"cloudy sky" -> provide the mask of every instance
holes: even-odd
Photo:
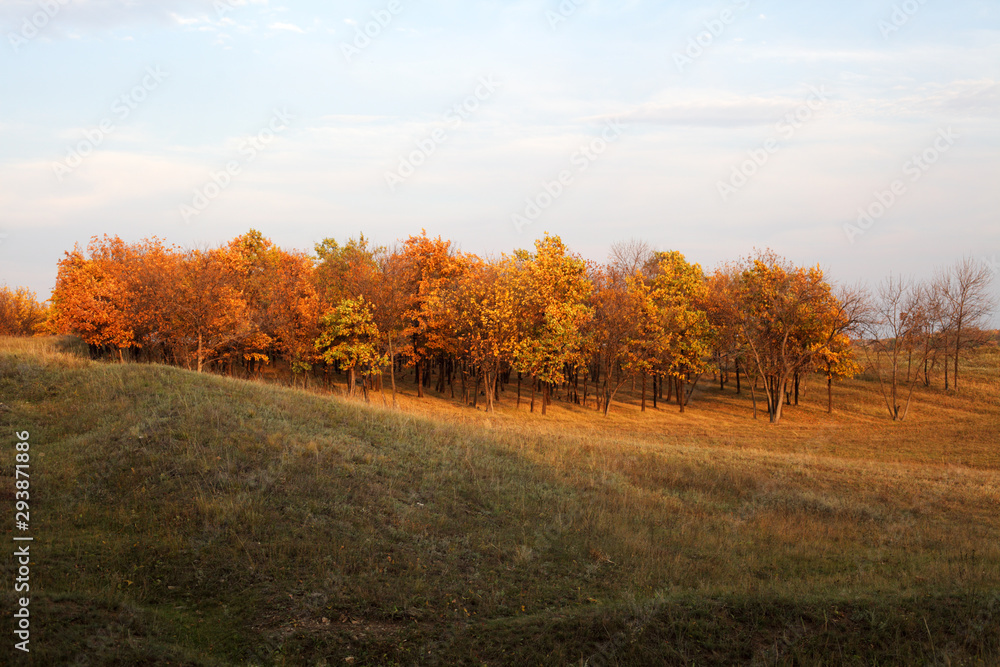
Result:
[[[385,243],[421,231],[454,239],[463,250],[487,254],[527,246],[545,231],[558,234],[582,255],[601,260],[613,241],[640,237],[659,249],[676,249],[707,268],[766,246],[800,263],[820,263],[836,281],[877,280],[890,271],[920,277],[967,254],[996,263],[1000,249],[1000,4],[980,0],[899,0],[662,2],[587,0],[297,0],[0,0],[0,283],[29,286],[47,298],[62,252],[105,232],[131,240],[153,235],[185,247],[214,245],[255,227],[282,246],[306,249],[325,237],[368,236]]]

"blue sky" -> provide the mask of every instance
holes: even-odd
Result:
[[[28,286],[47,298],[61,253],[104,232],[132,240],[153,235],[185,247],[216,245],[254,226],[282,246],[309,250],[322,238],[364,234],[386,244],[422,229],[453,239],[463,250],[488,254],[528,246],[545,231],[556,233],[587,258],[602,259],[613,241],[640,237],[659,249],[676,249],[707,268],[767,246],[800,263],[820,263],[837,281],[877,280],[891,271],[921,277],[968,254],[996,263],[1000,253],[1000,4],[957,0],[783,3],[752,0],[695,3],[583,0],[510,1],[392,0],[281,3],[271,0],[0,0],[0,283]]]

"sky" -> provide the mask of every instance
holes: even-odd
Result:
[[[384,245],[425,230],[452,240],[464,251],[490,255],[528,247],[545,232],[559,235],[581,256],[602,261],[615,241],[640,238],[659,250],[678,250],[707,269],[767,247],[799,264],[819,264],[836,283],[877,282],[890,273],[923,278],[967,255],[1000,268],[1000,3],[963,0],[646,2],[639,0],[345,0],[334,2],[249,0],[0,0],[0,284],[27,286],[48,299],[62,254],[96,235],[118,235],[130,242],[153,235],[184,248],[216,246],[254,227],[283,247],[310,251],[321,239],[366,236]]]

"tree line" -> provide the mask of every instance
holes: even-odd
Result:
[[[27,288],[19,288],[13,289],[3,284],[0,288],[0,335],[7,336],[27,336],[39,331],[46,321],[48,316],[48,311],[44,304],[39,302],[35,293]]]
[[[391,247],[374,245],[362,235],[342,243],[327,238],[310,253],[284,250],[253,230],[217,248],[185,250],[153,238],[131,243],[107,235],[64,254],[48,311],[38,304],[28,328],[81,336],[95,356],[173,364],[194,370],[257,375],[266,365],[281,363],[293,383],[331,382],[331,373],[346,375],[347,392],[381,390],[387,378],[394,402],[398,375],[412,370],[418,396],[432,389],[475,405],[482,399],[490,411],[502,398],[545,411],[553,399],[594,406],[606,414],[622,386],[629,381],[641,388],[641,410],[664,399],[683,411],[696,385],[711,372],[723,388],[734,378],[737,392],[749,391],[755,418],[759,409],[778,423],[785,405],[797,405],[800,381],[807,372],[825,377],[830,412],[833,381],[866,370],[876,376],[891,418],[903,420],[916,382],[930,385],[932,373],[944,373],[946,387],[958,388],[959,355],[984,337],[979,330],[992,312],[989,269],[967,259],[923,284],[891,277],[874,290],[831,285],[820,268],[798,266],[767,250],[705,272],[677,251],[655,251],[641,240],[615,244],[606,262],[586,261],[569,250],[558,236],[545,235],[529,249],[487,258],[460,251],[450,242],[421,232]],[[6,318],[9,290],[0,293],[0,313]]]

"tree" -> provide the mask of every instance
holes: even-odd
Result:
[[[397,406],[396,395],[396,351],[405,344],[402,337],[405,326],[405,314],[408,301],[406,290],[407,270],[405,257],[395,248],[380,247],[376,257],[377,272],[374,284],[375,288],[369,298],[373,311],[373,320],[382,336],[382,341],[389,363],[393,407]]]
[[[48,315],[46,307],[38,301],[34,292],[26,288],[20,287],[13,290],[5,285],[0,287],[0,335],[9,336],[30,336],[40,331]]]
[[[466,255],[466,269],[461,280],[454,284],[445,297],[446,306],[454,315],[457,354],[465,357],[477,371],[477,377],[482,377],[486,391],[488,411],[493,411],[497,385],[501,372],[512,362],[518,338],[518,305],[520,293],[517,277],[517,267],[512,259],[505,256],[494,262],[485,261],[473,255]]]
[[[540,381],[543,387],[542,414],[545,414],[552,384],[566,381],[565,368],[581,363],[581,330],[593,313],[585,302],[592,287],[586,276],[586,265],[580,258],[571,254],[558,236],[551,236],[546,233],[543,238],[536,241],[534,253],[519,249],[515,254],[522,290],[521,309],[523,324],[514,354],[514,368],[531,377],[533,395],[535,383]]]
[[[735,293],[740,271],[733,264],[725,264],[713,272],[707,279],[706,291],[704,305],[707,317],[713,329],[714,354],[720,375],[720,389],[724,389],[729,360],[733,363],[735,373],[737,394],[741,393],[741,370],[747,372],[746,360],[747,356],[746,345],[741,333],[738,314],[735,310]]]
[[[959,364],[964,332],[980,325],[990,317],[995,307],[995,302],[990,291],[993,275],[990,267],[969,257],[965,257],[953,266],[939,274],[937,281],[946,305],[946,311],[954,336],[953,350],[954,358],[953,387],[958,390]]]
[[[272,304],[276,297],[273,277],[280,262],[281,251],[257,230],[252,229],[247,233],[235,238],[217,252],[217,258],[224,266],[230,283],[239,295],[243,306],[237,329],[232,331],[231,340],[239,359],[246,366],[247,375],[255,375],[265,365],[270,363],[275,337],[274,322],[270,319],[274,311]]]
[[[357,369],[362,369],[367,373],[373,372],[385,363],[386,357],[380,353],[379,346],[380,335],[372,319],[370,308],[363,298],[344,299],[320,319],[321,333],[315,344],[315,348],[324,360],[330,363],[337,363],[348,372],[348,395],[354,395]],[[363,384],[363,390],[367,399],[367,389]]]
[[[839,335],[852,330],[858,323],[861,295],[847,291],[842,299],[836,298],[819,267],[808,268],[796,267],[767,250],[745,261],[737,279],[734,292],[733,316],[763,384],[770,422],[780,422],[786,387],[793,375],[806,367],[824,346],[828,345]]]
[[[267,319],[272,325],[275,345],[277,349],[288,361],[292,378],[299,374],[303,375],[303,383],[317,358],[314,343],[319,334],[319,318],[321,310],[321,301],[312,280],[312,262],[305,254],[280,251],[271,281],[273,294]]]
[[[375,304],[375,298],[380,286],[379,275],[381,268],[379,259],[385,257],[386,247],[372,245],[364,234],[360,234],[358,239],[350,238],[343,246],[331,237],[314,246],[316,256],[315,277],[316,289],[329,307],[338,303],[343,299],[364,296],[371,306]]]
[[[850,338],[845,334],[839,334],[827,343],[818,347],[815,354],[814,365],[816,371],[824,376],[827,382],[827,412],[832,414],[832,387],[834,378],[853,378],[862,370],[855,358],[852,344]]]
[[[195,370],[200,373],[206,364],[222,360],[231,361],[239,343],[245,336],[241,329],[247,307],[242,295],[233,283],[220,250],[192,250],[186,254],[180,266],[174,291],[174,305],[171,329],[174,335],[174,345],[186,359],[190,359],[193,353]]]
[[[423,381],[429,377],[431,361],[438,356],[443,367],[443,356],[452,353],[454,340],[449,315],[442,302],[442,293],[463,273],[464,263],[462,257],[452,252],[450,241],[428,238],[425,229],[420,236],[411,236],[404,242],[403,255],[407,301],[404,317],[406,324],[403,333],[406,339],[406,345],[402,351],[415,367],[418,397],[423,397]],[[439,389],[443,391],[443,375],[440,379]]]
[[[634,274],[634,264],[627,255],[622,263],[613,257],[604,265],[589,265],[588,277],[592,285],[587,302],[593,315],[583,330],[583,345],[594,362],[594,377],[598,398],[598,406],[607,416],[612,400],[626,379],[621,373],[613,380],[614,372],[629,366],[630,359],[647,356],[635,350],[635,346],[655,337],[655,316],[647,299],[649,290],[639,291],[637,286],[645,284]],[[633,289],[628,282],[634,278]]]
[[[863,322],[866,339],[861,343],[868,365],[876,375],[887,410],[894,421],[901,421],[905,419],[919,371],[928,353],[926,339],[931,331],[931,321],[928,315],[928,287],[907,279],[890,276],[877,289],[870,313]],[[905,400],[900,393],[905,389]]]
[[[676,383],[678,408],[683,413],[687,398],[684,391],[684,382],[689,374],[701,374],[704,370],[706,357],[710,349],[713,331],[706,309],[708,292],[705,277],[700,265],[688,263],[680,252],[672,251],[657,254],[650,295],[659,324],[661,333],[659,353],[664,371]]]
[[[120,259],[124,252],[124,244],[117,236],[99,241],[95,236],[88,247],[89,258],[77,247],[71,252],[66,252],[64,258],[59,261],[55,288],[53,292],[53,328],[59,333],[76,333],[89,345],[94,354],[107,347],[117,350],[119,361],[123,361],[123,350],[135,344],[135,336],[132,324],[132,310],[129,305],[130,295],[126,289]]]

